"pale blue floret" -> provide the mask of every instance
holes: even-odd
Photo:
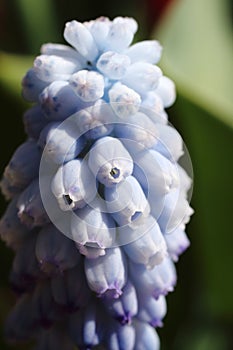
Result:
[[[85,102],[94,102],[100,98],[104,95],[104,79],[102,75],[97,72],[93,71],[84,70],[80,70],[72,75],[69,80],[69,84],[73,89],[76,94]]]
[[[103,334],[99,311],[96,304],[97,304],[93,299],[87,307],[82,309],[70,316],[69,321],[69,333],[72,340],[75,345],[80,349],[92,349],[92,347],[99,344],[102,339],[102,332]]]
[[[140,107],[140,111],[141,111],[151,118],[152,121],[159,124],[167,124],[168,118],[167,113],[165,112],[162,100],[159,95],[155,92],[156,90],[154,91],[148,91],[143,97],[142,102]]]
[[[185,225],[190,221],[190,217],[193,213],[193,209],[190,206],[185,194],[179,187],[178,189],[167,194],[165,197],[163,208],[158,218],[158,222],[161,228],[164,233],[170,233],[180,226],[184,231]]]
[[[155,150],[160,153],[171,161],[176,162],[183,154],[184,153],[183,148],[183,142],[181,137],[179,133],[172,127],[168,125],[157,124],[157,127],[159,135],[157,144],[154,147]]]
[[[103,208],[97,204],[94,208],[88,205],[81,209],[78,209],[74,214],[71,219],[71,232],[73,240],[76,242],[79,249],[81,253],[89,258],[93,258],[93,253],[101,256],[105,254],[106,250],[104,249],[111,247],[115,242],[115,236],[116,232],[115,227],[115,223],[111,217],[108,213],[103,212]],[[93,248],[97,248],[97,250],[93,250]]]
[[[155,218],[159,217],[164,207],[166,193],[167,194],[175,189],[178,185],[179,174],[176,166],[158,152],[154,150],[150,149],[137,154],[134,158],[135,165],[134,171],[134,175],[142,186],[145,191],[146,191],[148,200],[151,205],[151,212]]]
[[[108,325],[108,329],[106,333],[106,345],[108,350],[124,350],[122,349],[132,350],[134,349],[135,341],[135,331],[133,327],[127,324],[123,326],[116,322],[112,322],[112,324]]]
[[[192,180],[185,170],[178,164],[177,163],[177,167],[179,174],[179,187],[181,192],[183,192],[185,197],[188,198],[188,193],[191,188],[192,182]]]
[[[39,164],[40,163],[41,151],[35,141],[29,139],[29,140],[24,143],[17,148],[5,170],[3,175],[7,180],[10,185],[18,189],[19,191],[24,189],[32,180],[38,176]]]
[[[94,40],[98,47],[100,51],[104,51],[104,49],[106,45],[106,40],[111,24],[111,20],[110,22],[109,18],[103,16],[96,19],[97,20],[93,20],[86,22],[84,22],[84,24],[88,29],[92,35],[94,39]]]
[[[48,275],[48,276],[61,273],[65,270],[73,267],[77,264],[80,259],[80,256],[77,250],[73,241],[63,235],[57,228],[51,224],[40,230],[37,240],[35,249],[36,253],[36,256],[39,263],[42,271]]]
[[[94,345],[98,345],[100,342],[101,335],[99,330],[100,316],[95,302],[94,300],[93,304],[88,305],[88,306],[85,311],[85,317],[84,321],[83,334],[84,343],[88,349],[89,346],[90,348],[94,346]]]
[[[49,85],[44,89],[40,95],[40,101],[41,107],[49,122],[54,120],[61,121],[65,119],[69,116],[76,112],[80,107],[80,98],[75,93],[67,81],[55,81]],[[82,108],[84,108],[87,106],[84,102]]]
[[[123,30],[127,28],[126,27],[133,33],[133,35],[137,32],[138,28],[138,24],[136,20],[135,19],[131,17],[126,17],[118,16],[114,18],[112,22],[113,26],[116,24],[121,24],[123,29]]]
[[[24,128],[26,132],[29,137],[34,139],[38,139],[41,131],[45,127],[48,122],[48,121],[43,113],[41,106],[37,105],[35,105],[29,109],[25,112],[23,116]]]
[[[75,61],[76,65],[82,67],[79,69],[83,69],[87,64],[85,58],[78,53],[75,49],[67,45],[60,44],[46,43],[41,46],[41,54],[48,55],[53,55],[64,58],[70,60]]]
[[[133,39],[135,31],[135,26],[137,29],[137,25],[135,21],[130,19],[117,17],[113,20],[112,24],[109,29],[108,35],[107,35],[105,43],[105,47],[109,50],[115,51],[120,53],[121,52],[127,48],[131,43]]]
[[[99,99],[91,106],[85,109],[81,110],[71,117],[74,119],[81,134],[85,133],[85,137],[88,139],[96,139],[105,136],[109,135],[112,131],[114,126],[113,123],[115,120],[115,116],[110,106],[103,99]]]
[[[58,170],[53,178],[51,185],[51,189],[53,193],[56,198],[61,209],[65,211],[84,207],[88,203],[92,201],[96,195],[97,190],[96,187],[96,182],[94,177],[87,164],[87,160],[78,159],[74,159],[60,166]]]
[[[69,58],[60,57],[55,55],[40,55],[35,59],[34,64],[34,71],[37,77],[41,80],[45,82],[50,83],[57,80],[68,80],[71,75],[76,71],[81,69],[81,65],[75,59]]]
[[[56,303],[62,307],[66,311],[70,313],[78,310],[82,307],[86,306],[90,300],[91,294],[86,282],[83,269],[81,269],[82,265],[80,262],[76,267],[64,271],[63,275],[59,275],[52,278],[51,283],[51,287],[52,295]]]
[[[148,216],[138,227],[134,227],[126,226],[119,228],[119,232],[123,240],[131,242],[122,246],[123,249],[131,261],[138,264],[143,264],[146,268],[151,269],[162,262],[167,255],[167,249],[165,240],[156,221],[152,216]]]
[[[42,131],[39,138],[38,143],[42,149],[44,147],[44,156],[51,160],[57,164],[61,164],[67,161],[74,159],[81,152],[85,145],[84,139],[80,135],[78,131],[75,127],[75,122],[69,121],[64,124],[56,123],[49,123]]]
[[[130,262],[129,267],[129,276],[135,285],[137,291],[141,291],[141,287],[143,284],[143,289],[145,293],[152,296],[157,299],[161,295],[165,295],[169,292],[173,291],[174,287],[176,283],[176,272],[175,267],[173,263],[169,257],[167,257],[158,265],[157,265],[152,269],[147,269],[143,264],[137,264]]]
[[[164,238],[166,242],[169,255],[170,255],[173,260],[173,261],[177,262],[180,254],[181,254],[189,247],[190,243],[190,242],[187,236],[184,231],[180,228],[179,227],[170,233],[164,234]]]
[[[20,221],[30,229],[34,228],[32,227],[42,226],[49,223],[49,218],[44,208],[40,194],[39,181],[40,180],[36,179],[30,183],[30,184],[20,195],[17,202],[18,214]]]
[[[126,225],[130,223],[134,223],[137,225],[138,221],[141,217],[145,217],[149,215],[150,207],[148,203],[144,193],[140,185],[136,179],[132,176],[128,176],[125,180],[114,186],[105,188],[105,198],[108,211],[112,216],[118,224],[120,226]]]
[[[2,195],[4,196],[6,200],[9,200],[13,198],[20,193],[20,188],[11,184],[11,183],[6,176],[3,176],[3,177],[0,182],[0,187]]]
[[[148,323],[135,320],[134,325],[136,337],[134,350],[152,350],[151,346],[153,343],[153,350],[159,350],[160,348],[160,341],[157,333],[152,326],[148,325]]]
[[[64,36],[67,42],[73,46],[80,54],[88,60],[93,62],[96,58],[98,54],[98,49],[94,40],[93,37],[88,29],[81,23],[77,21],[74,20],[70,22],[67,22],[65,28],[64,32]]]
[[[22,82],[22,92],[24,99],[30,102],[38,102],[39,98],[39,95],[47,85],[47,83],[39,79],[36,74],[34,70],[35,69],[30,69],[26,74],[23,79]]]
[[[136,316],[138,311],[138,301],[136,291],[134,285],[128,280],[122,291],[122,295],[117,299],[112,300],[106,298],[102,298],[102,301],[108,312],[111,316],[123,325],[128,324],[130,324],[134,316]]]
[[[123,142],[125,146],[130,152],[135,153],[136,149],[140,150],[145,148],[150,148],[156,145],[158,138],[159,138],[157,125],[151,121],[151,119],[145,114],[141,112],[137,112],[126,119],[128,120],[123,123],[116,123],[114,130],[115,135]]]
[[[159,81],[162,75],[162,73],[161,69],[157,66],[144,62],[135,62],[128,68],[125,76],[122,80],[123,83],[129,87],[133,89],[140,94],[145,95],[147,91],[152,91],[156,89],[159,83]]]
[[[95,259],[85,259],[85,271],[88,284],[91,290],[95,292],[98,296],[112,298],[118,298],[122,294],[122,290],[127,280],[127,265],[126,260],[124,254],[119,247],[115,248],[110,248],[106,250],[106,254]]]
[[[157,87],[156,92],[160,97],[162,99],[163,105],[165,108],[169,107],[175,102],[176,96],[175,84],[174,83],[172,80],[165,76],[161,76]]]
[[[167,306],[165,297],[162,295],[157,299],[150,295],[148,295],[143,291],[139,291],[138,294],[138,311],[137,318],[142,321],[147,323],[154,327],[160,327],[164,326],[162,321],[165,316],[167,312]]]
[[[127,177],[132,174],[133,168],[133,161],[129,153],[118,139],[111,137],[107,136],[100,139],[96,141],[90,150],[88,160],[88,164],[92,172],[97,179],[106,186],[111,186],[122,181]]]
[[[8,205],[6,210],[0,221],[0,236],[1,238],[6,244],[8,246],[15,250],[17,250],[23,243],[27,237],[29,232],[28,228],[23,225],[19,219],[18,214],[18,209],[16,205],[17,203],[18,197],[15,197]]]
[[[155,40],[144,40],[146,41],[139,42],[132,45],[125,51],[125,53],[130,59],[132,63],[140,61],[141,62],[145,62],[153,64],[157,64],[161,57],[162,49],[162,48],[159,42]]]
[[[141,102],[141,98],[139,94],[132,89],[125,85],[117,81],[109,91],[109,98],[111,106],[119,118],[126,120],[131,115],[135,114],[139,109],[140,104]]]
[[[103,53],[98,60],[96,66],[99,71],[105,75],[110,79],[117,80],[123,78],[130,64],[130,60],[128,56],[126,55],[119,54],[115,52],[111,51],[106,51],[108,52]]]

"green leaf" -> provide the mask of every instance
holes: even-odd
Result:
[[[179,92],[188,99],[200,106],[228,125],[233,127],[233,100],[232,96],[233,88],[233,53],[232,26],[230,13],[229,2],[225,0],[182,0],[174,2],[174,8],[168,14],[159,31],[156,36],[161,42],[164,47],[162,66],[167,75],[170,75],[176,82]]]
[[[16,5],[21,16],[23,27],[28,44],[29,49],[30,48],[31,52],[35,53],[39,51],[41,45],[45,42],[57,40],[57,29],[56,16],[54,7],[54,2],[51,0],[17,0]]]
[[[4,85],[4,90],[6,90],[12,94],[14,94],[16,98],[22,100],[21,91],[21,82],[23,77],[26,73],[28,69],[32,66],[33,58],[29,56],[25,56],[17,55],[1,52],[0,53],[0,82],[3,87]]]
[[[233,188],[232,184],[233,118],[233,101],[232,97],[233,85],[232,63],[233,59],[233,44],[231,36],[230,18],[226,0],[180,0],[175,3],[156,35],[164,47],[163,57],[161,65],[166,75],[171,77],[176,82],[178,93],[178,98],[174,108],[174,123],[178,125],[185,142],[190,152],[194,170],[194,193],[192,201],[195,211],[191,224],[192,231],[190,235],[192,244],[191,248],[196,269],[198,289],[201,295],[193,295],[194,301],[199,303],[198,309],[202,309],[203,315],[199,315],[199,320],[203,318],[204,312],[208,310],[209,315],[229,321],[233,312],[232,256],[232,208]]]

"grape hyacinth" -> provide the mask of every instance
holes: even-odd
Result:
[[[174,84],[157,65],[161,56],[162,48],[155,39],[132,43],[138,25],[133,18],[119,17],[112,20],[104,17],[82,23],[74,20],[65,24],[64,37],[69,45],[47,43],[41,47],[41,53],[23,79],[22,86],[24,99],[34,104],[24,114],[24,122],[27,139],[15,152],[5,170],[1,182],[2,193],[10,202],[0,222],[0,234],[3,241],[16,252],[10,276],[10,283],[17,296],[17,303],[7,318],[5,330],[7,339],[13,342],[33,340],[35,344],[34,350],[66,350],[98,348],[112,350],[157,350],[161,345],[155,328],[161,327],[167,310],[166,295],[174,289],[177,280],[175,264],[181,254],[189,245],[185,227],[193,211],[189,205],[189,194],[192,182],[190,177],[178,162],[184,152],[184,146],[180,135],[169,123],[165,108],[172,106],[176,96]]]

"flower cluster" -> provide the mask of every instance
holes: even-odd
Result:
[[[15,152],[5,170],[1,183],[1,191],[10,202],[0,222],[0,237],[16,252],[10,277],[11,285],[18,295],[18,300],[6,323],[6,336],[13,341],[36,339],[35,350],[74,349],[90,349],[99,345],[110,350],[154,350],[159,349],[159,338],[154,328],[162,326],[166,310],[166,294],[174,289],[176,282],[176,271],[174,263],[190,243],[184,230],[192,212],[187,198],[192,181],[178,162],[183,153],[182,139],[176,130],[169,125],[165,108],[172,105],[176,96],[174,83],[164,75],[157,65],[162,49],[158,41],[150,40],[131,44],[138,25],[134,19],[118,17],[111,21],[106,16],[82,24],[74,20],[66,24],[63,36],[71,46],[58,44],[45,44],[22,82],[24,98],[34,104],[24,115],[24,124],[28,138]]]

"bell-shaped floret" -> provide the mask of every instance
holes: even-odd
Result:
[[[146,268],[151,269],[157,265],[161,263],[167,254],[167,250],[166,243],[158,225],[156,221],[152,216],[148,216],[142,223],[135,228],[128,225],[118,229],[121,239],[127,243],[127,241],[130,243],[123,245],[123,249],[130,259],[132,261],[138,264],[142,264],[146,266]]]
[[[137,29],[137,25],[136,21],[132,18],[122,17],[118,17],[113,20],[108,32],[108,34],[105,40],[105,48],[112,51],[121,52],[127,48],[131,43],[133,39],[135,33]]]
[[[153,345],[153,350],[159,350],[160,348],[160,341],[157,333],[154,328],[148,324],[147,323],[135,320],[134,325],[136,337],[134,350],[151,350],[152,348],[152,343]]]
[[[39,232],[36,244],[36,256],[38,261],[40,265],[41,270],[49,276],[54,275],[61,273],[67,269],[74,267],[78,263],[80,259],[80,255],[76,247],[74,242],[59,231],[56,227],[51,224],[45,227]]]
[[[175,84],[174,83],[172,80],[165,76],[163,76],[159,79],[159,83],[155,92],[160,96],[163,102],[164,107],[166,108],[171,106],[175,102],[176,96]]]
[[[89,153],[88,164],[91,170],[96,177],[100,182],[106,186],[111,186],[122,181],[127,177],[132,174],[133,168],[133,161],[129,153],[118,139],[111,137],[103,137],[95,142],[91,149]]]
[[[160,60],[162,51],[162,48],[159,42],[155,40],[146,40],[134,44],[128,48],[125,52],[125,53],[130,59],[132,63],[140,61],[141,62],[145,62],[153,64],[156,64]]]
[[[100,99],[95,102],[93,106],[81,110],[72,116],[77,124],[77,125],[81,134],[85,133],[85,138],[97,139],[106,136],[112,132],[113,128],[113,123],[115,120],[115,116],[110,106],[104,100]]]
[[[61,121],[65,119],[70,116],[82,107],[86,107],[87,106],[77,95],[67,81],[58,81],[53,82],[48,86],[44,89],[40,95],[40,101],[41,107],[46,116],[47,120],[56,120]]]
[[[53,277],[51,281],[51,285],[52,295],[56,303],[62,307],[65,311],[69,312],[73,312],[87,305],[90,299],[91,294],[86,281],[81,261],[77,266],[71,269],[64,271],[63,275]]]
[[[75,124],[72,120],[68,120],[62,123],[49,123],[42,131],[38,142],[41,148],[43,148],[43,156],[57,164],[62,164],[77,157],[85,146],[84,138],[80,134]]]
[[[136,154],[134,158],[135,167],[134,168],[134,175],[137,179],[143,188],[147,195],[148,200],[151,206],[151,212],[153,216],[157,219],[160,215],[164,207],[165,199],[165,195],[176,188],[177,188],[179,181],[179,173],[176,165],[169,161],[166,157],[162,156],[159,152],[149,149]]]
[[[65,211],[84,207],[86,204],[91,202],[94,198],[97,192],[95,179],[87,164],[86,160],[79,159],[75,159],[70,161],[59,167],[59,168],[52,180],[51,187],[53,193],[56,198],[61,209]]]
[[[133,115],[129,116],[124,123],[116,123],[114,130],[115,135],[120,138],[122,142],[131,154],[131,150],[134,154],[135,149],[142,150],[140,149],[150,148],[156,145],[158,138],[158,130],[157,125],[155,125],[147,115],[141,112],[138,112]]]
[[[118,248],[112,248],[106,249],[106,254],[95,259],[85,259],[85,271],[88,284],[91,290],[95,292],[98,296],[102,297],[113,298],[118,298],[122,293],[122,289],[126,283],[127,279],[127,268],[126,259],[121,249],[117,247]]]
[[[130,324],[134,316],[137,314],[138,310],[138,301],[135,288],[132,283],[128,280],[127,283],[122,290],[122,294],[118,299],[114,299],[102,298],[102,301],[105,307],[111,316],[118,321],[123,325],[128,324]]]
[[[79,62],[71,57],[61,57],[54,55],[47,55],[43,54],[35,58],[33,68],[35,73],[38,78],[43,81],[50,83],[57,80],[68,80],[71,75],[78,70],[82,68]]]
[[[175,162],[182,156],[184,152],[183,149],[183,141],[179,133],[172,127],[168,125],[158,124],[156,126],[158,130],[159,135],[158,139],[158,143],[155,145],[154,149],[170,160],[170,161]]]
[[[165,112],[162,100],[160,96],[154,91],[148,91],[143,97],[141,105],[140,110],[144,113],[155,123],[163,124],[167,124],[168,117],[166,112]]]
[[[135,223],[135,225],[138,225],[138,219],[141,219],[141,217],[147,217],[150,211],[150,207],[143,191],[140,185],[136,179],[132,176],[128,176],[125,180],[111,187],[106,187],[104,193],[107,207],[108,211],[112,216],[118,224],[120,226],[126,225],[131,223]]]
[[[73,46],[86,60],[90,61],[94,61],[96,58],[98,54],[98,49],[93,37],[89,30],[81,23],[77,21],[74,20],[70,22],[67,22],[65,28],[64,32],[64,36],[67,42]]]
[[[38,176],[39,167],[41,154],[41,151],[36,142],[32,140],[28,140],[17,148],[11,159],[9,163],[6,167],[4,173],[4,178],[7,178],[8,184],[12,186],[19,191],[24,189],[32,180]]]
[[[177,279],[175,267],[173,263],[169,257],[167,257],[160,263],[162,264],[157,265],[152,269],[147,269],[143,264],[137,264],[130,262],[129,267],[129,275],[136,288],[137,292],[140,292],[142,286],[145,293],[152,296],[157,299],[161,295],[165,295],[169,292],[173,291],[176,283],[176,277]]]
[[[132,89],[125,85],[119,82],[118,82],[113,85],[109,91],[109,96],[110,104],[112,108],[118,117],[125,120],[131,115],[134,115],[139,109],[141,102],[141,98],[139,94]]]
[[[44,208],[40,193],[39,180],[37,179],[32,181],[30,185],[23,191],[19,197],[17,202],[18,212],[18,216],[21,222],[25,225],[30,229],[37,226],[42,226],[49,223],[49,218]]]
[[[164,205],[163,209],[158,218],[158,222],[160,226],[163,233],[171,233],[180,226],[184,231],[185,225],[189,222],[190,218],[194,211],[190,206],[188,201],[186,198],[186,193],[180,187],[177,189],[165,195]]]
[[[165,233],[164,236],[165,241],[166,241],[168,252],[173,261],[177,262],[180,254],[181,254],[189,247],[190,243],[190,242],[186,234],[182,229],[178,227],[178,228],[169,233]]]
[[[69,324],[68,322],[69,332],[70,336],[74,344],[80,349],[91,349],[102,341],[103,335],[104,330],[103,329],[102,321],[100,311],[98,308],[97,302],[93,299],[86,308],[83,308],[69,317]]]
[[[94,71],[82,70],[73,74],[70,78],[69,83],[71,87],[75,93],[82,101],[87,102],[94,102],[99,99],[104,95],[104,79],[102,75]]]
[[[18,197],[17,197],[11,201],[8,206],[4,214],[1,218],[0,223],[0,236],[1,238],[6,244],[8,246],[15,250],[17,250],[28,236],[29,232],[28,228],[24,225],[23,225],[19,219],[18,214],[18,209],[16,205],[17,203]]]
[[[81,64],[81,69],[86,65],[86,61],[83,56],[80,55],[78,51],[71,47],[67,45],[50,43],[46,43],[41,46],[41,53],[45,55],[53,55],[58,56],[65,59],[72,59],[79,67]]]
[[[141,321],[149,323],[152,327],[160,327],[164,326],[162,321],[165,316],[167,312],[167,308],[166,301],[165,297],[162,295],[156,300],[153,296],[145,294],[143,290],[138,292],[138,310],[137,319],[141,320]]]
[[[29,101],[30,102],[38,102],[40,93],[42,92],[44,88],[48,85],[48,83],[39,79],[35,72],[33,68],[27,72],[22,81],[22,94],[25,100]]]
[[[157,66],[144,62],[136,62],[129,66],[127,70],[126,74],[122,80],[123,84],[127,85],[130,88],[134,90],[140,94],[145,95],[147,91],[152,91],[156,89],[159,83],[160,78],[162,77],[162,73],[161,69]]]
[[[135,341],[135,332],[134,328],[130,325],[127,325],[127,324],[123,326],[116,322],[117,321],[112,321],[108,326],[108,331],[107,329],[104,342],[106,345],[108,350],[124,350],[122,349],[132,350],[134,349]]]
[[[105,248],[108,248],[114,245],[115,241],[115,233],[116,235],[115,223],[111,216],[106,212],[107,210],[100,205],[101,203],[97,200],[94,207],[88,205],[81,209],[78,209],[74,214],[71,219],[71,231],[72,237],[76,243],[78,247],[80,252],[85,255],[89,258],[95,258],[97,253],[97,256],[105,254]]]
[[[108,17],[101,16],[95,20],[84,22],[84,25],[88,28],[92,35],[96,44],[97,44],[99,50],[102,51],[104,50],[106,43],[106,39],[108,35],[111,24],[111,22]]]
[[[26,132],[29,137],[37,140],[42,130],[46,125],[48,122],[40,106],[39,105],[35,105],[29,109],[24,113],[23,120],[24,124],[24,128]]]
[[[128,56],[126,55],[119,54],[115,52],[111,51],[107,51],[100,56],[97,62],[97,69],[103,74],[109,78],[109,79],[118,80],[123,78],[130,64],[130,60]]]

